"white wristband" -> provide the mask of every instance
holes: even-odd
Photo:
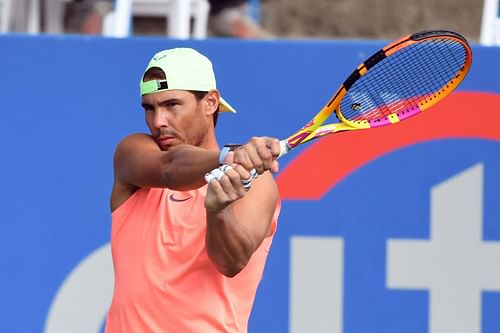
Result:
[[[224,161],[227,155],[231,150],[231,148],[226,146],[221,150],[219,157],[219,164],[222,165],[224,164]]]

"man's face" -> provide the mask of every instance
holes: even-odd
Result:
[[[170,147],[180,144],[188,144],[202,147],[205,142],[207,133],[210,127],[210,118],[204,110],[204,99],[198,101],[194,95],[188,91],[176,90],[170,91],[162,91],[142,96],[142,105],[145,111],[145,117],[147,125],[161,149],[167,151]]]

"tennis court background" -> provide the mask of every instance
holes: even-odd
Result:
[[[500,87],[498,63],[500,49],[474,46],[474,60],[470,75],[456,93],[424,119],[444,124],[442,132],[426,125],[413,127],[401,146],[385,144],[379,154],[365,148],[383,137],[394,143],[403,135],[397,129],[347,134],[326,139],[283,158],[278,180],[284,201],[281,220],[250,324],[250,332],[500,332],[500,271],[500,142]],[[316,112],[353,68],[385,42],[311,41],[253,42],[218,40],[178,42],[161,39],[108,40],[99,38],[1,36],[0,40],[1,58],[1,129],[2,173],[0,264],[2,268],[0,314],[2,332],[99,332],[109,288],[109,266],[105,266],[110,223],[108,199],[112,181],[112,155],[115,144],[128,133],[145,130],[138,94],[138,79],[151,54],[160,49],[178,46],[193,46],[213,58],[221,94],[240,111],[235,115],[221,115],[219,126],[219,143],[243,141],[253,135],[287,136]],[[344,163],[360,156],[358,166]],[[321,183],[306,182],[324,174]],[[457,120],[444,119],[444,115],[458,115]]]

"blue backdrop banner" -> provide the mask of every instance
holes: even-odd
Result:
[[[492,333],[500,331],[500,220],[500,65],[500,48],[473,46],[474,58],[471,72],[459,89],[428,114],[392,128],[335,135],[300,148],[280,160],[282,170],[276,175],[283,201],[282,214],[250,322],[249,332],[382,333]],[[110,225],[109,196],[113,180],[112,163],[114,147],[126,134],[146,131],[137,84],[151,55],[161,49],[183,46],[195,47],[213,60],[220,92],[239,112],[235,114],[222,114],[218,126],[219,143],[242,142],[255,135],[285,137],[308,121],[359,63],[384,45],[384,41],[245,41],[234,40],[178,41],[161,38],[112,39],[80,37],[0,36],[1,109],[0,116],[1,171],[4,190],[1,196],[0,275],[0,326],[2,332],[101,333],[113,286],[113,272],[109,249]]]

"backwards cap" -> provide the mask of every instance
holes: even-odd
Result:
[[[161,51],[154,55],[146,68],[145,73],[151,68],[156,67],[161,69],[166,74],[166,80],[161,80],[141,81],[140,85],[141,95],[153,93],[160,91],[173,90],[208,91],[216,89],[216,82],[212,64],[209,59],[195,50],[190,48],[175,48]],[[220,96],[220,111],[225,111],[236,112],[234,108]]]

